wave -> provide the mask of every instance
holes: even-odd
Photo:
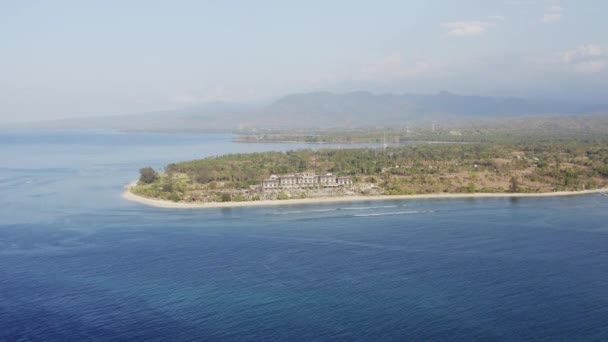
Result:
[[[338,209],[330,208],[332,209],[328,209],[308,210],[294,211],[280,212],[276,212],[270,213],[273,215],[281,215],[298,214],[311,213],[320,212],[324,212],[335,211]]]
[[[353,211],[360,210],[366,210],[383,209],[403,207],[407,205],[389,205],[385,206],[380,206],[358,207],[354,207],[334,208],[322,209],[308,210],[290,211],[280,212],[276,212],[270,213],[273,215],[280,215],[301,214],[312,213],[327,212],[345,210]]]
[[[393,208],[402,207],[406,205],[390,205],[388,206],[379,206],[361,207],[352,207],[342,208],[338,208],[338,210],[367,210],[376,209]]]
[[[384,216],[397,215],[418,214],[431,213],[435,211],[401,211],[399,212],[394,212],[380,213],[360,214],[352,215],[355,217],[367,217]]]

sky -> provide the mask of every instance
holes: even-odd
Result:
[[[175,0],[70,1],[62,0],[0,0],[0,123],[134,113],[188,107],[215,101],[263,103],[291,93],[317,91],[345,92],[362,90],[380,93],[432,93],[448,91],[460,94],[556,99],[585,103],[608,103],[608,0],[368,0],[247,1]]]

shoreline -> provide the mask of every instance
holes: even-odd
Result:
[[[320,198],[292,199],[284,200],[268,200],[237,202],[217,202],[193,203],[175,202],[157,199],[148,198],[137,195],[129,191],[138,181],[134,181],[127,184],[121,198],[134,202],[158,208],[188,209],[222,208],[245,207],[270,206],[289,205],[315,204],[351,202],[391,200],[439,199],[480,198],[512,198],[535,197],[572,196],[592,194],[608,192],[608,188],[577,191],[565,191],[538,193],[479,193],[449,194],[445,193],[410,195],[357,196],[351,196]]]

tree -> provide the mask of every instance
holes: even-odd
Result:
[[[149,184],[155,182],[159,177],[158,173],[152,168],[150,167],[146,167],[141,169],[140,170],[140,179],[139,179],[142,183]]]
[[[162,190],[166,192],[173,192],[174,187],[173,185],[173,181],[171,177],[167,177],[166,181],[162,184]]]
[[[514,175],[510,180],[509,192],[514,193],[519,192],[519,184],[517,179]]]

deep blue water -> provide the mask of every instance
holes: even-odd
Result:
[[[86,341],[151,340],[179,341],[186,340],[465,340],[608,340],[608,197],[600,195],[548,198],[391,201],[276,207],[193,210],[156,209],[125,201],[120,196],[124,184],[137,177],[137,169],[148,164],[158,168],[169,162],[225,153],[291,148],[295,145],[246,145],[232,143],[228,135],[169,135],[108,133],[0,132],[0,340]]]

